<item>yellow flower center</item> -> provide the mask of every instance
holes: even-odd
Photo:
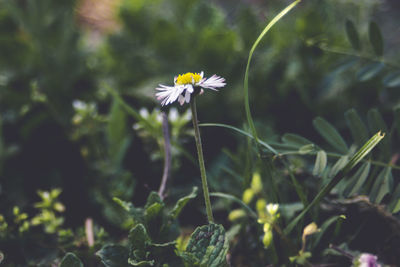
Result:
[[[200,74],[198,73],[193,73],[189,72],[185,74],[183,74],[178,76],[176,80],[176,84],[182,85],[187,84],[194,84],[200,82],[202,78]]]

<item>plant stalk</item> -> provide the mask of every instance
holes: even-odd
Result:
[[[195,132],[195,138],[198,156],[199,165],[200,169],[202,185],[203,190],[206,209],[207,216],[208,220],[209,223],[213,223],[214,219],[213,218],[209,193],[207,182],[206,173],[203,154],[200,134],[197,116],[197,112],[196,108],[195,97],[190,101],[192,116],[193,127]]]

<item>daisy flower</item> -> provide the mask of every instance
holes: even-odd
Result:
[[[191,98],[191,94],[195,93],[196,94],[203,93],[203,89],[209,89],[217,91],[217,87],[218,88],[226,86],[225,79],[214,74],[214,75],[209,78],[203,78],[203,71],[200,73],[192,73],[190,72],[176,76],[174,79],[174,86],[168,86],[160,84],[156,90],[160,91],[156,93],[156,98],[160,101],[162,106],[170,104],[178,100],[182,106],[185,102],[189,103]]]

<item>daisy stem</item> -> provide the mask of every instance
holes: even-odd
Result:
[[[191,106],[192,118],[193,126],[195,133],[195,137],[197,150],[200,169],[203,190],[206,209],[207,214],[208,222],[211,223],[214,221],[212,211],[209,193],[207,182],[206,173],[203,154],[200,134],[197,116],[197,112],[196,108],[195,97],[190,102]]]

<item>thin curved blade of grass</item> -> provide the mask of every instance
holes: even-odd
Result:
[[[258,148],[258,139],[257,134],[253,120],[251,114],[249,101],[248,76],[250,64],[253,54],[256,48],[260,42],[261,40],[272,27],[285,15],[298,4],[301,0],[296,0],[291,4],[284,9],[276,16],[272,19],[264,29],[261,34],[260,34],[250,50],[246,68],[244,80],[244,98],[245,109],[247,120],[252,132],[252,134],[256,143],[256,144]]]
[[[349,161],[331,180],[327,185],[322,188],[322,189],[308,206],[288,225],[284,231],[284,234],[287,235],[289,234],[309,210],[320,202],[322,198],[326,196],[348,173],[351,169],[357,165],[372,149],[381,141],[384,136],[381,132],[378,132],[363,145],[360,150],[355,153]]]
[[[230,129],[240,133],[245,136],[249,137],[256,140],[255,141],[264,147],[273,153],[273,154],[278,155],[279,153],[273,148],[268,144],[258,139],[255,139],[255,137],[251,134],[247,132],[232,126],[224,124],[214,123],[201,123],[203,124],[199,124],[199,126],[204,127],[211,127],[209,126],[216,127],[220,127]]]
[[[220,192],[213,192],[215,193],[210,193],[210,196],[215,197],[219,197],[228,199],[237,203],[241,206],[253,217],[257,219],[258,217],[257,215],[251,208],[238,198],[232,195]]]

